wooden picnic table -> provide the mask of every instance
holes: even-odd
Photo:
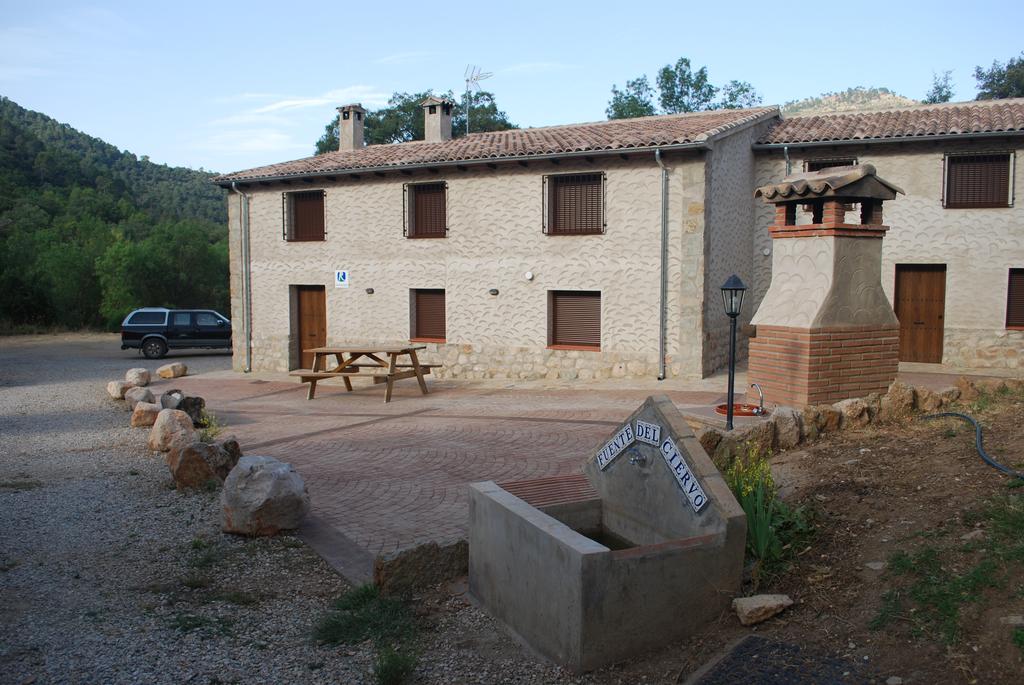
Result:
[[[385,403],[390,403],[394,381],[415,377],[423,395],[428,393],[424,377],[440,364],[421,364],[416,352],[427,348],[423,345],[411,346],[340,346],[320,347],[304,350],[314,354],[313,369],[299,369],[289,373],[309,385],[307,400],[313,400],[318,380],[342,377],[347,391],[352,391],[351,376],[364,374],[372,376],[374,384],[386,383]],[[336,363],[328,368],[330,357],[335,357]],[[408,361],[399,361],[407,357]]]

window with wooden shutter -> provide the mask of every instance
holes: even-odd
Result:
[[[412,323],[411,327],[413,340],[433,342],[446,342],[446,330],[445,289],[417,289],[412,291]]]
[[[601,293],[593,291],[550,291],[549,296],[549,346],[591,349],[599,349],[601,338]]]
[[[1008,153],[989,153],[972,155],[950,155],[946,156],[944,206],[948,208],[992,208],[1007,207],[1012,204],[1011,181],[1012,154]]]
[[[443,182],[436,183],[406,184],[408,212],[406,234],[407,238],[445,238],[447,231],[446,198],[447,183]]]
[[[1024,329],[1024,268],[1015,268],[1009,270],[1009,275],[1006,324],[1007,328],[1017,328]]]
[[[320,190],[312,191],[290,192],[282,193],[283,230],[283,238],[288,241],[325,241],[325,218],[324,205],[325,191]]]
[[[854,166],[859,162],[854,158],[834,158],[830,159],[825,159],[809,160],[805,161],[805,171],[810,172],[816,172],[826,168],[842,166]]]
[[[600,234],[605,231],[604,184],[605,177],[603,173],[551,175],[544,177],[544,233],[551,235],[577,235]]]

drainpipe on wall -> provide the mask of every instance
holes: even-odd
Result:
[[[662,161],[661,148],[655,150],[655,159],[662,171],[661,194],[661,251],[659,333],[659,369],[658,380],[664,380],[666,376],[666,366],[665,362],[666,352],[667,302],[667,293],[668,229],[668,169]]]
[[[236,183],[231,182],[231,190],[239,195],[240,219],[240,231],[242,278],[242,292],[243,310],[242,314],[245,345],[245,360],[244,373],[250,373],[252,369],[251,296],[251,272],[249,235],[250,231],[249,214],[249,196],[238,189]]]
[[[789,176],[791,173],[791,161],[789,155],[788,146],[784,146],[783,151],[786,164],[786,176]]]

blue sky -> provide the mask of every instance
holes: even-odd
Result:
[[[956,100],[974,99],[973,67],[1018,56],[1023,49],[1024,3],[1007,1],[807,3],[724,2],[511,2],[507,3],[409,2],[113,2],[79,3],[0,0],[0,94],[156,162],[227,171],[307,156],[337,106],[357,101],[370,108],[382,105],[393,91],[462,90],[465,65],[474,63],[495,75],[483,84],[521,127],[603,120],[611,86],[645,73],[653,79],[658,68],[683,56],[708,67],[713,84],[735,79],[750,81],[770,105],[858,85],[887,87],[909,97],[922,98],[935,72],[953,70]]]

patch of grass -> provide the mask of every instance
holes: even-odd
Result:
[[[979,396],[969,405],[971,410],[976,413],[984,412],[992,408],[994,402],[994,398],[992,394],[983,390],[979,390]]]
[[[44,485],[40,480],[20,479],[18,480],[8,480],[0,481],[0,490],[23,491],[28,491],[40,488]]]
[[[212,579],[208,576],[196,573],[193,573],[181,579],[181,583],[186,587],[192,589],[201,589],[209,587],[212,583]]]
[[[0,562],[0,572],[6,572],[11,570],[15,568],[21,564],[20,560],[15,560],[13,559]]]
[[[296,537],[287,536],[281,538],[281,545],[286,548],[293,549],[302,548],[306,544]]]
[[[343,595],[335,603],[335,610],[326,615],[315,628],[314,636],[317,641],[330,644],[357,644],[371,638],[380,645],[411,638],[416,634],[413,617],[407,606],[399,599],[381,596],[377,587],[368,583]]]
[[[1012,637],[1013,643],[1024,653],[1024,628],[1016,627],[1013,632]]]
[[[379,651],[374,666],[374,674],[376,682],[380,685],[401,685],[414,670],[417,660],[413,654],[396,650],[389,646]]]
[[[197,614],[187,613],[180,613],[174,615],[171,621],[171,626],[182,632],[190,632],[195,630],[210,629],[222,634],[226,635],[230,633],[231,620],[221,618],[211,618]]]
[[[201,429],[199,433],[199,440],[208,443],[213,442],[216,438],[223,430],[225,426],[220,421],[215,414],[203,408],[200,415],[200,423]]]
[[[194,568],[205,569],[213,567],[220,559],[220,555],[216,549],[206,549],[197,554],[192,556],[188,564]]]
[[[211,547],[211,543],[205,539],[201,537],[194,537],[190,543],[190,548],[194,550],[203,550],[207,549]]]
[[[882,601],[882,605],[875,617],[869,623],[869,629],[877,631],[889,625],[896,617],[900,616],[902,609],[902,595],[899,589],[892,589],[883,594]]]

